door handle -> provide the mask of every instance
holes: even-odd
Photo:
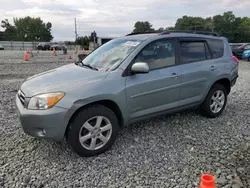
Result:
[[[216,67],[215,66],[211,66],[210,69],[212,71],[216,70]]]
[[[175,73],[171,73],[173,74],[169,77],[172,78],[178,78],[178,75]]]

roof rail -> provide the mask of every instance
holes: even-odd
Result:
[[[157,34],[163,33],[160,31],[153,31],[149,32],[145,32],[131,33],[124,36],[128,36],[141,34],[152,34],[157,33],[155,34],[159,33]]]
[[[217,36],[221,36],[216,32],[202,31],[188,30],[167,30],[162,32],[158,35],[163,35],[173,33],[186,33],[201,34],[208,35]]]

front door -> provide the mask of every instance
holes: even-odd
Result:
[[[149,73],[143,74],[136,74],[128,76],[126,82],[127,103],[128,107],[128,111],[131,119],[136,119],[148,115],[157,113],[174,108],[177,108],[179,105],[180,90],[181,80],[181,73],[180,68],[177,64],[176,58],[176,41],[173,39],[161,39],[150,43],[144,48],[140,52],[135,59],[134,62],[145,62],[149,64],[150,69]]]

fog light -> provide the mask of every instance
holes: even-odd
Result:
[[[46,130],[44,129],[40,129],[39,131],[38,129],[37,135],[40,137],[44,137],[46,134]]]

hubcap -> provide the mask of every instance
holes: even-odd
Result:
[[[212,96],[210,103],[210,108],[213,113],[217,113],[220,112],[224,105],[225,101],[225,95],[223,91],[219,90],[215,92]]]
[[[112,126],[110,121],[106,117],[100,116],[96,116],[92,118],[91,118],[84,123],[80,130],[79,135],[79,140],[81,144],[85,149],[92,150],[96,150],[102,148],[109,140],[111,136],[112,132]]]

